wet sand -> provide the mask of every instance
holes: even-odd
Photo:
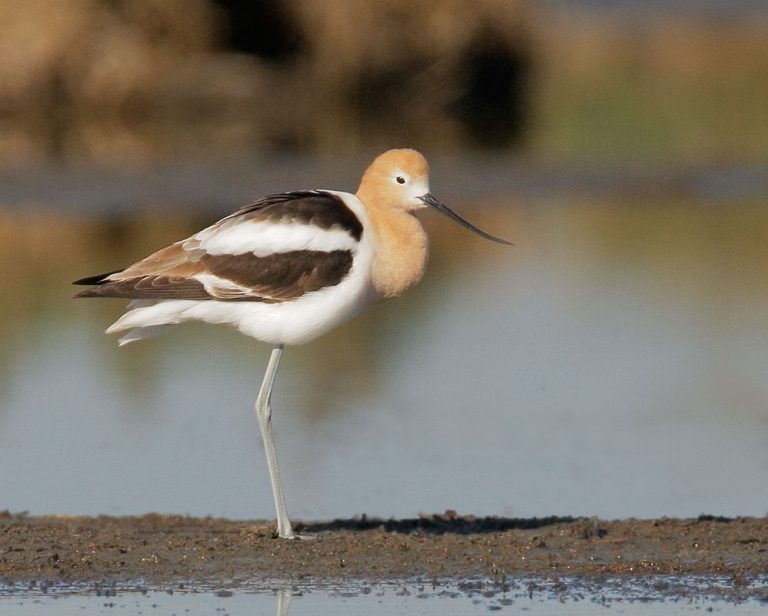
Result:
[[[768,574],[768,518],[720,518],[633,520],[609,521],[581,518],[508,519],[462,516],[450,513],[400,520],[356,519],[298,524],[299,531],[314,536],[311,540],[282,540],[275,538],[272,521],[237,521],[151,514],[139,517],[39,517],[0,513],[0,580],[7,584],[23,582],[51,584],[93,582],[125,583],[137,580],[158,586],[174,583],[211,583],[257,578],[301,581],[326,580],[356,580],[372,583],[396,579],[503,579],[509,576],[592,576],[626,574],[634,577],[661,574],[677,576],[714,574],[729,578],[735,587],[748,585],[750,579]]]

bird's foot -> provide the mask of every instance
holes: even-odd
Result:
[[[318,535],[314,534],[302,534],[294,532],[282,534],[276,533],[276,538],[284,539],[301,541],[308,540],[314,540],[318,538]]]
[[[296,532],[291,526],[286,529],[279,529],[278,527],[276,534],[277,538],[293,540],[313,540],[317,538],[317,534],[308,534]]]

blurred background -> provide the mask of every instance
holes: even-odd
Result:
[[[417,147],[430,158],[434,193],[485,230],[515,242],[512,248],[487,243],[443,218],[422,217],[432,239],[430,270],[419,288],[307,346],[286,352],[274,401],[276,435],[292,515],[313,519],[362,514],[407,516],[450,509],[485,515],[597,515],[605,517],[717,514],[765,515],[768,511],[768,53],[768,5],[762,0],[396,0],[356,1],[134,0],[5,0],[0,3],[0,469],[0,509],[42,513],[125,514],[153,511],[250,518],[272,517],[273,509],[257,425],[251,410],[269,348],[223,328],[184,326],[162,337],[122,348],[101,333],[124,309],[120,301],[71,301],[71,280],[129,264],[266,193],[313,187],[353,190],[369,160],[388,147]]]

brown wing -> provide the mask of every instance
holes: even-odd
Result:
[[[80,293],[75,297],[112,297],[136,299],[180,299],[279,302],[295,299],[307,293],[338,284],[352,268],[353,256],[351,250],[334,250],[330,251],[300,250],[257,256],[251,252],[235,255],[206,253],[194,236],[163,249],[124,270],[78,280],[74,283],[98,285]],[[358,240],[362,233],[362,226],[357,218],[339,197],[326,193],[310,191],[270,196],[239,211],[208,228],[213,231],[248,220],[257,220],[311,224],[322,229],[341,228]]]
[[[340,283],[352,267],[353,255],[349,250],[321,251],[300,250],[258,257],[250,253],[238,255],[206,255],[200,260],[207,272],[223,281],[225,286],[219,291],[214,288],[212,292],[220,298],[233,294],[229,288],[233,284],[247,290],[245,297],[225,297],[229,299],[260,299],[264,301],[283,301],[297,298],[307,293]]]
[[[174,270],[140,274],[132,268],[106,278],[96,286],[80,293],[75,297],[114,297],[136,299],[205,299],[277,302],[295,299],[307,293],[338,284],[351,269],[353,258],[351,251],[338,250],[329,252],[315,251],[295,251],[258,257],[250,253],[239,255],[210,255],[206,253]],[[148,264],[140,261],[135,270],[150,269]],[[178,275],[183,270],[186,275]]]
[[[202,270],[200,264],[201,251],[194,251],[185,250],[181,242],[177,242],[122,270],[102,275],[85,278],[74,282],[73,284],[95,284],[95,287],[78,293],[75,297],[115,297],[137,299],[212,299],[201,282],[193,277]]]

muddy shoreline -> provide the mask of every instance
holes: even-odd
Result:
[[[374,583],[397,579],[480,579],[501,580],[517,576],[653,576],[715,575],[729,579],[734,589],[749,587],[751,581],[768,573],[768,518],[724,518],[670,519],[605,521],[596,519],[560,517],[526,519],[462,516],[449,512],[414,519],[384,520],[363,518],[299,524],[300,531],[313,536],[311,540],[280,540],[275,537],[272,522],[227,520],[150,514],[138,517],[38,517],[7,513],[0,514],[0,583],[8,584],[119,583],[140,580],[155,587],[183,581],[188,584],[220,582],[242,579],[282,579],[308,583],[314,580],[355,580]],[[761,592],[768,598],[763,584]]]

